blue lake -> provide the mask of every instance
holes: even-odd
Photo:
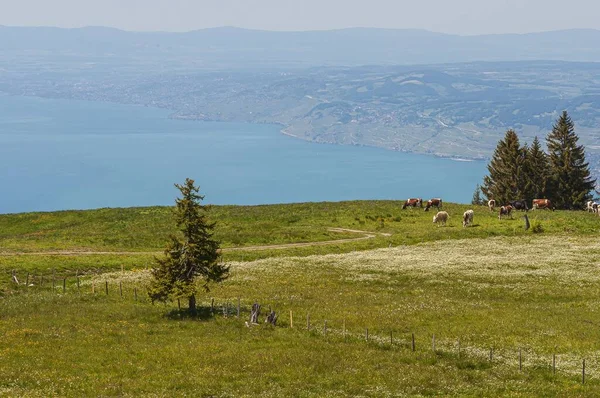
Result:
[[[316,144],[294,139],[281,134],[278,126],[235,123],[212,123],[168,119],[168,111],[142,107],[107,103],[4,96],[0,96],[0,213],[173,204],[178,192],[172,184],[184,182],[186,177],[194,178],[206,197],[204,202],[216,204],[258,204],[315,201],[334,201],[360,199],[403,199],[407,197],[441,197],[447,201],[470,203],[475,185],[480,182],[485,172],[485,162],[464,162],[373,148]]]

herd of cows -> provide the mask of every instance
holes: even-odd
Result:
[[[442,207],[442,198],[432,198],[426,202],[424,211],[429,211],[429,208],[436,207],[438,211],[433,217],[433,224],[445,225],[450,215],[444,211],[439,211]],[[512,213],[513,209],[527,212],[529,209],[525,200],[509,201],[508,204],[499,207],[499,212],[498,219],[502,219],[502,217],[512,217]],[[532,204],[532,209],[546,209],[554,211],[555,208],[549,199],[533,199]],[[401,209],[423,207],[423,200],[420,198],[411,198],[406,200]],[[466,210],[463,215],[463,227],[473,224],[474,210]],[[600,216],[600,204],[588,200],[586,208],[587,212],[592,212]],[[495,211],[496,205],[496,200],[490,199],[487,204],[491,212]]]

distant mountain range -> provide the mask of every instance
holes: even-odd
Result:
[[[355,28],[325,31],[282,32],[251,30],[229,27],[205,29],[183,33],[151,32],[129,32],[111,28],[95,27],[68,29],[45,27],[12,27],[0,26],[0,52],[28,54],[36,53],[54,57],[81,57],[128,58],[135,57],[158,62],[195,62],[197,67],[223,67],[234,68],[282,66],[349,65],[428,64],[482,61],[553,60],[574,61],[600,61],[600,31],[585,29],[523,34],[510,34],[467,36],[450,35],[420,30],[401,30],[366,28]]]

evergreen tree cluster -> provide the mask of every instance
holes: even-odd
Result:
[[[499,142],[488,166],[488,174],[484,178],[481,190],[488,199],[495,199],[499,205],[512,200],[524,199],[530,204],[533,199],[550,199],[555,207],[561,209],[583,209],[590,198],[596,182],[591,176],[589,165],[585,160],[584,145],[578,145],[579,138],[575,133],[574,124],[565,110],[546,138],[547,153],[543,150],[539,140],[536,136],[530,146],[520,144],[518,136],[514,130],[508,130],[503,140]]]

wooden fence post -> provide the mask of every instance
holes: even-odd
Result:
[[[310,331],[310,315],[311,314],[307,313],[307,330]]]
[[[412,335],[412,350],[413,352],[416,350],[415,341],[415,337],[413,332]]]
[[[293,313],[291,309],[290,312],[290,328],[293,328]]]
[[[240,315],[240,297],[238,297],[237,306],[237,316],[239,319]]]
[[[461,352],[460,339],[457,340],[458,352],[458,357],[460,358],[461,356]]]
[[[493,347],[491,347],[490,350],[489,357],[489,361],[492,362],[493,362]]]
[[[324,323],[324,335],[328,334],[327,333],[327,320],[325,320]]]
[[[80,288],[80,278],[81,277],[77,276],[77,287],[79,291]]]
[[[369,339],[369,332],[367,327],[366,329],[366,340],[368,343]]]
[[[105,290],[107,296],[109,291],[108,288],[108,281],[105,281]]]
[[[436,351],[435,342],[435,334],[433,334],[432,337],[432,350],[435,354]]]
[[[392,347],[393,343],[393,330],[390,330],[390,344]]]
[[[520,347],[519,350],[519,371],[522,371],[522,351]]]
[[[583,359],[582,370],[582,384],[585,384],[585,359]]]
[[[214,315],[214,298],[212,298],[211,301],[211,316]]]
[[[553,353],[552,366],[553,371],[553,375],[557,374],[556,373],[556,355],[557,354]]]
[[[64,278],[63,281],[63,293],[67,292],[66,291],[66,278]]]
[[[121,280],[119,283],[120,296],[121,298],[123,297],[122,282]]]

